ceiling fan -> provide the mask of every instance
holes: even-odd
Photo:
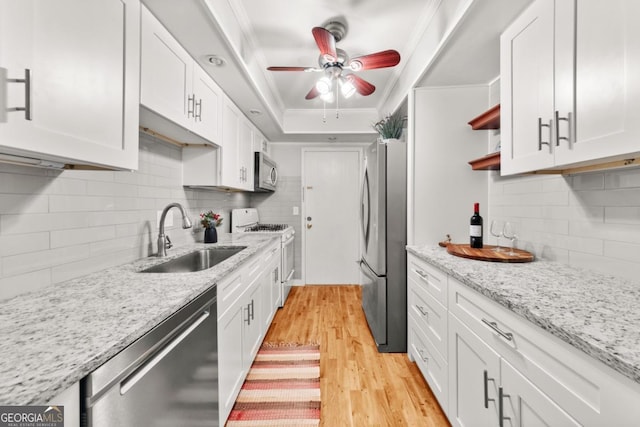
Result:
[[[276,66],[267,67],[268,71],[290,71],[321,72],[325,73],[316,83],[306,96],[308,100],[320,96],[325,100],[329,100],[333,92],[334,85],[338,85],[344,98],[348,98],[356,92],[364,96],[370,95],[376,90],[374,85],[352,73],[345,73],[345,71],[357,72],[357,71],[391,67],[397,65],[400,61],[400,54],[394,50],[386,50],[349,59],[345,51],[336,47],[336,42],[340,41],[346,34],[346,26],[341,22],[330,22],[324,27],[314,27],[311,32],[320,51],[318,62],[320,67]]]

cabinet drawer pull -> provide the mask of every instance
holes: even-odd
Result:
[[[423,349],[419,349],[418,351],[423,362],[428,362],[428,357],[424,355],[424,351]]]
[[[542,118],[538,118],[538,150],[540,151],[542,150],[542,146],[543,144],[548,146],[550,145],[551,135],[551,123],[547,124],[546,123],[542,123]],[[549,141],[542,141],[542,128],[545,127],[549,129]]]
[[[425,282],[429,282],[429,278],[428,274],[421,270],[416,270],[418,269],[414,270]]]
[[[559,117],[559,111],[555,111],[555,115],[556,141],[556,146],[559,146],[561,139],[565,141],[570,142],[571,138],[571,112],[568,113],[567,117]],[[560,121],[566,121],[568,125],[568,137],[560,137]]]
[[[513,341],[513,334],[509,332],[505,332],[501,330],[498,326],[496,322],[491,322],[483,318],[482,321],[484,323],[501,336],[509,341]]]
[[[416,309],[419,311],[421,315],[427,317],[429,313],[421,306],[415,305]]]

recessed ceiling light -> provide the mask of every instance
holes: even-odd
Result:
[[[217,55],[210,55],[207,57],[207,61],[212,64],[219,67],[224,65],[226,64],[226,60],[224,58]]]
[[[258,109],[251,109],[249,110],[250,114],[255,115],[261,115],[262,113],[262,111]]]

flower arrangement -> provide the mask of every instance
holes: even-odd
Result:
[[[214,212],[210,210],[205,213],[200,214],[201,221],[200,219],[201,225],[205,228],[211,228],[221,226],[223,219],[220,214]]]
[[[373,127],[380,135],[382,139],[400,139],[403,129],[404,124],[407,118],[397,113],[386,115],[383,119],[372,125]]]

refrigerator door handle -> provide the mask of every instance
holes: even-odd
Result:
[[[361,196],[361,200],[360,219],[363,238],[364,239],[365,251],[367,250],[369,241],[370,221],[370,188],[369,183],[368,172],[365,165],[365,170],[362,187]],[[366,197],[366,204],[365,201],[365,195]],[[365,214],[365,209],[366,211],[366,217]]]

